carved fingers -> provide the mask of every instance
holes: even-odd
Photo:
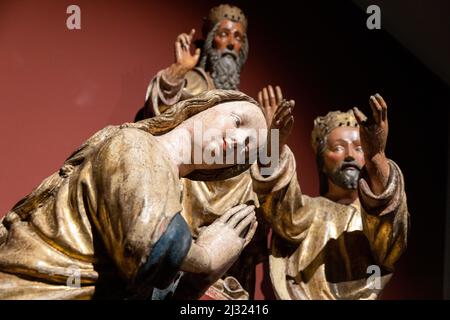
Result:
[[[275,89],[270,85],[263,88],[258,94],[258,101],[261,106],[265,112],[267,125],[270,126],[274,115],[283,100],[283,95],[280,87],[276,85]]]
[[[382,121],[386,121],[387,119],[387,106],[383,98],[378,94],[375,95],[370,97],[369,102],[372,109],[373,116],[377,124],[381,124]]]
[[[360,126],[362,126],[367,119],[367,118],[362,111],[361,111],[356,107],[354,107],[353,110],[353,112],[357,121]]]
[[[267,88],[263,88],[262,93],[263,101],[262,99],[264,108],[269,109],[270,109],[274,106],[271,106],[269,100],[269,96]]]
[[[218,220],[219,221],[225,223],[229,220],[231,216],[232,216],[237,212],[243,209],[248,205],[245,204],[241,204],[231,208],[224,213]]]
[[[205,228],[199,235],[195,243],[203,248],[207,253],[210,258],[211,272],[216,275],[222,274],[234,263],[245,246],[250,242],[254,235],[257,227],[255,212],[255,207],[252,205],[248,206],[243,203],[228,210],[218,219],[210,225]]]
[[[272,86],[270,84],[268,87],[269,102],[271,106],[277,108],[277,103],[275,95],[275,91],[274,91]]]
[[[366,161],[378,154],[384,154],[385,147],[387,142],[388,128],[387,105],[383,98],[378,94],[369,97],[369,104],[372,112],[368,117],[357,108],[353,108],[353,112],[357,121],[360,126],[360,134],[361,142],[366,157],[367,157]]]
[[[245,220],[248,216],[249,217],[251,218],[255,216],[255,210],[254,212],[255,207],[252,205],[248,206],[246,206],[242,209],[238,210],[226,223],[231,228],[235,229],[238,235],[242,232],[243,229],[239,231],[238,228],[239,230],[238,224],[239,224],[244,221],[247,221]],[[250,224],[246,223],[244,228]]]
[[[293,109],[295,105],[295,101],[294,100],[290,100],[288,101],[284,100],[280,105],[277,110],[274,117],[272,125],[273,128],[283,128],[288,124],[292,124],[294,119],[293,116]]]
[[[195,33],[195,29],[192,29],[189,34],[183,33],[179,35],[178,36],[176,42],[177,43],[179,43],[181,48],[184,50],[189,50],[193,37]]]
[[[255,214],[255,206],[253,205],[240,204],[240,205],[233,207],[225,212],[222,216],[205,229],[203,233],[211,233],[217,232],[217,234],[212,236],[225,236],[225,234],[229,234],[225,237],[230,237],[236,240],[241,240],[243,244],[248,236],[248,231],[243,234],[256,219]]]
[[[357,108],[353,108],[353,112],[358,123],[363,126],[367,126],[375,124],[376,125],[387,125],[387,105],[381,95],[377,94],[370,96],[369,103],[372,112],[371,117],[368,117],[362,112]]]
[[[183,33],[178,36],[175,42],[175,48],[176,62],[185,68],[189,70],[195,67],[197,63],[200,56],[200,50],[198,47],[195,51],[194,55],[192,55],[190,49],[193,38],[195,34],[195,29],[192,29],[189,34]]]
[[[280,104],[283,100],[283,95],[280,87],[278,86],[275,87],[276,94],[277,104]]]
[[[379,127],[379,130],[387,130],[388,123],[387,112],[387,104],[379,93],[376,94],[370,97],[369,101],[372,111],[373,122],[375,123],[375,126]]]

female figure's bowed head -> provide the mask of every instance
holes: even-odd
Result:
[[[119,126],[109,126],[96,133],[68,158],[60,170],[46,179],[31,193],[16,204],[0,223],[0,299],[48,299],[151,298],[154,288],[164,289],[176,280],[179,271],[200,274],[212,281],[221,277],[237,258],[254,234],[257,225],[253,206],[241,205],[230,209],[193,240],[188,226],[181,214],[182,191],[180,177],[205,180],[225,179],[239,174],[248,168],[257,151],[266,143],[266,135],[254,133],[267,128],[264,114],[255,101],[244,94],[234,91],[213,90],[175,104],[171,110],[157,117]]]

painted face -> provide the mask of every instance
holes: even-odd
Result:
[[[239,22],[234,22],[227,19],[223,19],[220,23],[215,35],[213,43],[215,48],[221,52],[225,49],[232,50],[238,55],[239,55],[243,41],[244,33],[243,25]]]
[[[266,133],[267,127],[265,119],[263,114],[259,107],[254,104],[244,101],[224,102],[202,112],[189,119],[193,123],[194,149],[201,147],[203,158],[203,164],[215,164],[220,163],[214,167],[226,167],[237,163],[241,163],[247,159],[256,159],[257,152],[266,142],[267,137]],[[201,135],[203,139],[199,141],[198,136]]]
[[[346,189],[356,189],[360,172],[365,163],[364,155],[360,140],[359,132],[359,128],[351,127],[338,127],[331,131],[326,138],[326,145],[325,150],[322,155],[324,164],[322,169],[329,179],[335,184]]]

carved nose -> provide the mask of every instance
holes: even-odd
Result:
[[[350,162],[355,161],[355,157],[354,159],[353,155],[347,155],[344,160],[344,162]]]
[[[232,50],[234,49],[234,45],[231,43],[230,42],[227,46],[227,49]]]

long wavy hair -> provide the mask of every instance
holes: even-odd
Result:
[[[174,105],[164,113],[155,117],[147,119],[134,123],[127,123],[116,126],[108,126],[93,135],[68,157],[59,171],[46,178],[41,184],[28,195],[22,199],[11,209],[10,213],[19,215],[21,219],[25,219],[42,203],[57,192],[63,180],[71,175],[71,174],[77,167],[81,166],[90,155],[98,150],[98,147],[120,130],[124,128],[136,128],[147,132],[156,136],[162,135],[174,129],[184,121],[189,118],[220,103],[235,101],[246,101],[259,106],[255,100],[241,92],[229,90],[211,90],[189,99],[180,102]],[[243,172],[249,168],[250,164],[237,164],[230,167],[220,169],[208,170],[196,170],[186,177],[193,180],[200,180],[204,181],[213,180],[224,180],[235,176]]]

